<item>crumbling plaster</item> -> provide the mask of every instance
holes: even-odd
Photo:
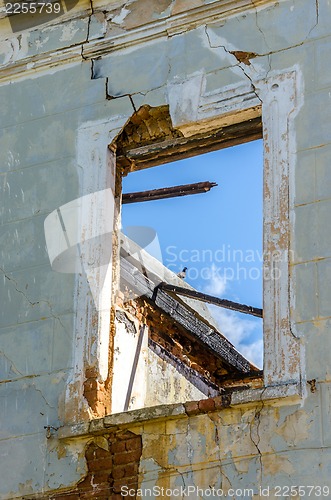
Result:
[[[85,445],[119,425],[142,436],[143,452],[140,464],[140,486],[211,485],[231,488],[301,484],[330,484],[330,323],[330,232],[325,231],[329,221],[330,105],[330,76],[327,70],[330,50],[330,2],[296,0],[220,2],[195,1],[189,5],[183,0],[156,3],[139,0],[132,2],[81,2],[63,18],[27,31],[12,33],[7,17],[0,16],[0,156],[1,230],[0,395],[1,399],[0,464],[3,480],[0,486],[0,498],[28,498],[60,488],[69,489],[86,475]],[[219,102],[213,96],[225,93],[229,106],[222,123],[240,106],[236,92],[232,109],[229,97],[234,89],[244,89],[243,100],[247,97],[256,111],[271,94],[262,86],[295,71],[297,95],[292,114],[293,126],[288,158],[281,160],[292,167],[291,231],[292,333],[306,346],[300,357],[301,381],[309,380],[305,399],[298,403],[297,391],[292,392],[293,398],[281,398],[271,389],[260,392],[260,402],[234,394],[232,408],[189,415],[180,404],[160,419],[156,410],[138,413],[105,418],[99,426],[86,423],[91,414],[83,397],[84,365],[99,365],[97,338],[107,336],[107,323],[85,321],[96,316],[86,284],[73,275],[56,273],[50,269],[43,234],[44,216],[71,200],[109,186],[105,180],[107,145],[113,141],[134,111],[145,103],[155,107],[169,103],[173,123],[189,135],[198,120],[201,127],[210,127]],[[88,156],[93,148],[100,159],[100,176],[95,176]],[[285,367],[277,365],[273,372],[283,375]],[[101,123],[100,137],[90,139]],[[76,427],[62,427],[76,421]],[[79,291],[83,299],[78,308]],[[79,141],[86,146],[79,151]]]

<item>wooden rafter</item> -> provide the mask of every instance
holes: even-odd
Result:
[[[149,201],[178,197],[189,195],[205,193],[217,185],[217,183],[205,181],[207,182],[202,182],[191,184],[182,185],[139,192],[128,193],[122,194],[122,204],[126,204]]]
[[[121,279],[132,290],[136,291],[139,295],[144,296],[151,301],[160,309],[171,317],[176,322],[182,326],[196,339],[227,365],[241,373],[249,374],[252,370],[251,365],[221,333],[198,317],[190,307],[176,299],[164,291],[148,278],[133,264],[123,257],[121,257]]]

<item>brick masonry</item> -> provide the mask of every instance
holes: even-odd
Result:
[[[87,462],[88,472],[84,480],[80,482],[74,490],[63,492],[46,497],[44,500],[73,500],[81,499],[108,500],[119,500],[125,497],[121,493],[121,488],[125,486],[137,492],[138,484],[139,465],[142,452],[142,441],[141,436],[125,430],[124,432],[114,433],[107,437],[108,446],[108,450],[102,448],[93,443],[89,444],[85,453],[85,457]],[[134,495],[129,498],[136,498]]]

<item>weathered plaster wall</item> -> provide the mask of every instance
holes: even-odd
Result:
[[[98,341],[109,328],[97,310],[81,276],[52,272],[45,247],[44,217],[67,202],[102,189],[114,189],[113,173],[107,148],[135,110],[145,103],[155,107],[169,104],[173,123],[192,134],[200,95],[221,94],[240,84],[255,92],[254,107],[265,99],[259,85],[276,74],[295,70],[302,84],[299,88],[300,108],[291,129],[291,215],[291,332],[305,348],[301,380],[308,390],[301,402],[284,399],[214,411],[214,401],[198,415],[199,407],[170,409],[168,418],[156,419],[157,411],[145,414],[143,423],[132,423],[128,416],[106,417],[97,432],[107,437],[110,426],[123,426],[143,437],[139,481],[142,486],[194,484],[204,489],[210,485],[239,488],[265,486],[310,484],[331,485],[330,379],[331,255],[329,220],[331,192],[330,173],[331,144],[330,109],[331,2],[327,1],[293,0],[244,2],[170,0],[159,2],[137,0],[132,2],[80,3],[62,18],[29,30],[12,32],[8,18],[0,17],[0,197],[1,201],[0,372],[0,466],[1,470],[0,499],[30,497],[60,488],[69,489],[86,476],[85,445],[92,440],[94,427],[85,423],[92,414],[82,393],[86,367],[96,367],[96,378],[104,384],[103,366],[98,366]],[[204,111],[206,119],[216,113],[206,97]],[[76,426],[49,430],[51,437],[47,440],[45,426],[59,427],[76,421]],[[106,445],[97,437],[95,446]],[[58,432],[67,438],[58,441]],[[73,498],[84,498],[82,491]],[[84,141],[86,149],[77,150]],[[111,498],[109,492],[100,498]],[[69,439],[70,431],[77,435]]]
[[[184,401],[204,399],[206,396],[194,385],[183,374],[178,368],[181,362],[176,357],[177,365],[173,363],[153,351],[149,346],[149,340],[156,337],[150,330],[157,331],[160,335],[165,334],[174,329],[171,319],[163,318],[153,310],[155,318],[153,322],[147,316],[146,307],[135,301],[125,301],[122,293],[123,298],[118,301],[116,313],[116,331],[114,339],[113,383],[112,392],[112,413],[122,413],[125,409],[126,398],[130,395],[127,410],[133,410],[163,404],[172,404]],[[178,343],[177,351],[184,350],[182,346]],[[132,386],[131,391],[129,388],[131,380]]]

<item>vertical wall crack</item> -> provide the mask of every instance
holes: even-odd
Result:
[[[52,306],[48,300],[42,299],[32,302],[28,297],[25,292],[18,288],[18,284],[16,280],[8,275],[4,270],[3,268],[0,268],[0,270],[3,274],[4,278],[13,283],[13,285],[15,289],[18,293],[22,294],[26,301],[33,307],[39,304],[44,303],[47,305],[50,311],[50,315],[55,319],[58,320],[62,327],[65,329],[65,328],[60,318],[54,314]]]
[[[252,52],[231,51],[227,49],[224,45],[213,46],[210,39],[207,26],[205,26],[205,31],[208,41],[210,48],[214,49],[215,48],[221,48],[228,54],[232,55],[237,60],[237,64],[235,66],[239,67],[244,74],[246,78],[250,81],[253,91],[257,98],[262,104],[262,101],[258,94],[254,83],[252,79],[247,72],[244,67],[245,65],[248,66],[250,65],[250,59],[255,57],[260,56],[260,54],[250,53]],[[269,61],[269,67],[270,65],[270,59]]]
[[[87,30],[86,38],[85,42],[82,43],[81,52],[81,56],[83,60],[87,60],[87,59],[84,55],[84,45],[88,43],[89,43],[90,34],[91,20],[91,19],[94,14],[93,0],[90,0],[90,13],[88,17]]]

